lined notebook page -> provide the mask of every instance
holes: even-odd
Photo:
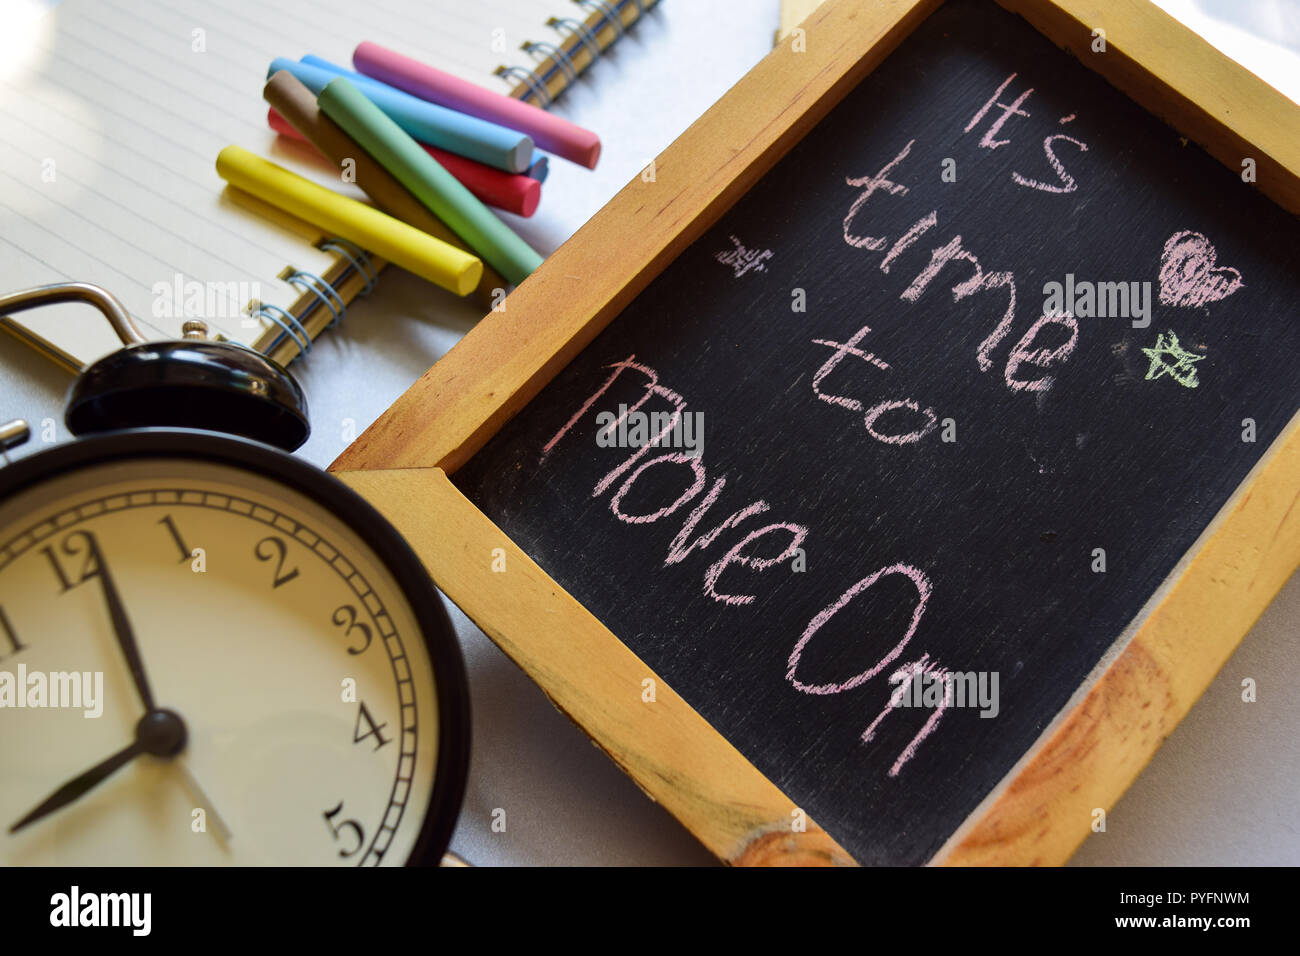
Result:
[[[347,67],[355,44],[369,38],[488,87],[508,93],[513,83],[492,74],[497,65],[531,62],[519,47],[527,40],[550,40],[547,17],[587,14],[570,0],[483,0],[430,3],[417,0],[316,0],[291,13],[263,0],[64,0],[34,23],[20,63],[0,64],[0,276],[5,291],[68,279],[98,283],[120,298],[149,338],[177,337],[201,295],[209,327],[236,341],[262,347],[280,332],[270,323],[246,315],[249,296],[288,309],[302,294],[279,277],[288,266],[321,276],[336,258],[313,247],[319,232],[289,217],[268,218],[232,200],[214,169],[217,152],[234,142],[336,190],[364,198],[303,148],[281,142],[269,131],[261,91],[271,59],[314,53]],[[90,362],[120,345],[106,322],[87,306],[60,305],[13,317],[77,363]]]

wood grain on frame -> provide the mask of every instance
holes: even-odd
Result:
[[[996,0],[1003,7],[1019,15],[1150,112],[1164,120],[1240,176],[1244,159],[1254,159],[1257,188],[1288,212],[1300,215],[1300,106],[1219,51],[1152,3],[1117,0]],[[1106,52],[1094,52],[1094,30],[1104,31]]]
[[[852,865],[852,858],[681,698],[467,500],[439,468],[346,472],[338,476],[374,504],[410,543],[442,590],[542,687],[556,707],[582,727],[611,759],[723,860],[735,864]],[[499,549],[507,573],[494,572],[494,549]],[[645,680],[653,681],[654,701],[647,701]]]
[[[1204,691],[1300,562],[1300,418],[1298,414],[1202,537],[1199,550],[1187,557],[1152,601],[1154,605],[1130,642],[1076,705],[1061,714],[1040,741],[941,852],[938,861],[948,865],[1039,865],[1064,863],[1090,833],[1097,807],[1109,811]]]
[[[653,718],[641,711],[640,680],[656,676],[606,628],[557,585],[451,485],[445,475],[460,466],[877,64],[938,4],[938,0],[831,0],[805,20],[807,53],[781,44],[656,160],[653,181],[637,177],[566,244],[407,392],[333,464],[332,469],[376,504],[409,539],[443,589],[628,773],[725,861],[736,863],[849,863],[846,853],[811,823],[807,835],[787,833],[793,804],[661,680]],[[1216,673],[1300,560],[1300,428],[1294,420],[1154,600],[1127,646],[951,840],[936,862],[964,864],[1053,864],[1065,861],[1090,830],[1093,808],[1110,808]],[[1237,172],[1243,156],[1257,159],[1259,188],[1289,211],[1300,211],[1300,109],[1156,8],[1120,0],[999,0]],[[513,573],[493,576],[489,557],[494,546],[504,548]],[[1091,55],[1092,28],[1104,27],[1111,52]]]
[[[775,41],[778,43],[789,34],[821,4],[824,0],[781,0],[779,25],[775,35]]]

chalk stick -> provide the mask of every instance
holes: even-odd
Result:
[[[482,202],[525,218],[531,217],[536,210],[541,196],[541,181],[531,174],[536,161],[528,174],[511,174],[426,144],[420,144],[431,156],[437,160]],[[268,125],[277,132],[300,141],[309,141],[289,120],[272,108],[268,112]],[[296,82],[309,96],[313,110],[318,111],[315,99],[306,88],[286,71],[280,71]]]
[[[424,206],[343,130],[320,111],[310,90],[287,71],[278,71],[264,86],[264,97],[273,107],[269,112],[269,120],[274,129],[310,143],[338,169],[348,160],[357,184],[382,210],[416,228],[473,255],[468,246]],[[486,265],[475,291],[476,298],[485,306],[495,305],[494,290],[507,288],[508,283],[494,270]]]
[[[508,172],[426,142],[422,142],[426,150],[484,202],[525,217],[532,216],[540,199],[540,190],[527,184],[524,180],[531,177],[530,172],[538,156],[535,149],[528,168],[516,173]],[[402,92],[371,78],[314,55],[304,55],[299,62],[306,66],[324,70],[347,78],[373,101],[368,92],[378,88],[394,93]]]
[[[482,274],[482,263],[478,258],[365,204],[340,195],[301,177],[236,145],[230,145],[221,150],[216,161],[217,173],[229,183],[325,231],[354,243],[393,263],[460,295],[465,295],[475,288]]]
[[[362,73],[427,101],[479,117],[528,134],[539,148],[589,168],[596,168],[602,144],[596,134],[529,103],[482,87],[412,58],[367,41],[359,44],[354,51],[353,65]]]
[[[486,204],[526,218],[531,217],[535,213],[541,197],[541,182],[527,173],[510,174],[427,144],[421,144],[425,150],[478,198]]]
[[[423,148],[484,203],[526,218],[534,214],[541,198],[541,180],[530,173],[537,164],[536,160],[525,173],[509,173],[428,144],[421,144]],[[272,128],[288,136],[304,139],[283,117],[268,115],[268,121]],[[310,66],[317,66],[316,57],[305,57],[303,62]],[[313,96],[312,109],[316,108]],[[354,73],[347,78],[353,79]]]
[[[346,77],[336,77],[318,95],[318,106],[375,158],[431,211],[441,219],[476,252],[513,284],[518,284],[541,264],[542,258],[426,152]]]
[[[525,174],[541,183],[544,183],[548,174],[548,158],[544,155],[539,155],[534,161]]]
[[[534,146],[531,138],[496,124],[425,101],[367,77],[363,84],[365,94],[413,138],[512,173],[523,173],[532,162]],[[317,95],[337,73],[324,67],[276,57],[268,68],[267,77],[282,69],[289,71]]]

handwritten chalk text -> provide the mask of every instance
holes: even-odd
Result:
[[[652,408],[649,439],[597,480],[591,497],[609,496],[608,506],[615,519],[629,525],[651,525],[681,515],[690,508],[663,556],[664,567],[694,559],[711,560],[702,570],[701,589],[705,597],[730,607],[753,605],[761,584],[784,572],[792,557],[805,551],[812,528],[798,520],[767,520],[772,506],[764,499],[748,500],[731,490],[728,506],[721,504],[730,476],[711,474],[701,454],[652,453],[688,413],[685,397],[663,384],[657,371],[630,356],[607,367],[611,373],[543,447],[542,461],[591,414],[591,410],[615,388],[631,387],[641,392],[632,403],[622,403],[612,423],[605,412],[596,422],[606,432],[653,402],[667,404],[667,410]],[[787,664],[787,680],[801,693],[826,696],[849,691],[879,675],[903,653],[916,634],[933,587],[924,570],[910,564],[896,563],[878,569],[852,585],[813,618],[794,645]],[[904,633],[868,669],[834,682],[810,683],[799,677],[799,665],[806,647],[833,618],[882,579],[897,576],[913,584],[910,624]],[[637,485],[648,472],[661,470],[680,471],[681,481],[671,500],[648,502],[636,496]],[[943,710],[932,713],[895,762],[890,773],[896,775],[938,723]],[[862,736],[863,743],[870,743],[871,734]],[[629,502],[639,500],[636,510]]]

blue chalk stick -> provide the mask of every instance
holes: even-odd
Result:
[[[499,125],[428,102],[369,78],[360,77],[364,82],[355,83],[368,99],[381,109],[414,139],[512,173],[524,173],[533,161],[534,146],[530,137]],[[355,74],[313,57],[311,63],[294,61],[283,57],[272,60],[267,76],[286,69],[316,94],[341,73],[354,81]]]

